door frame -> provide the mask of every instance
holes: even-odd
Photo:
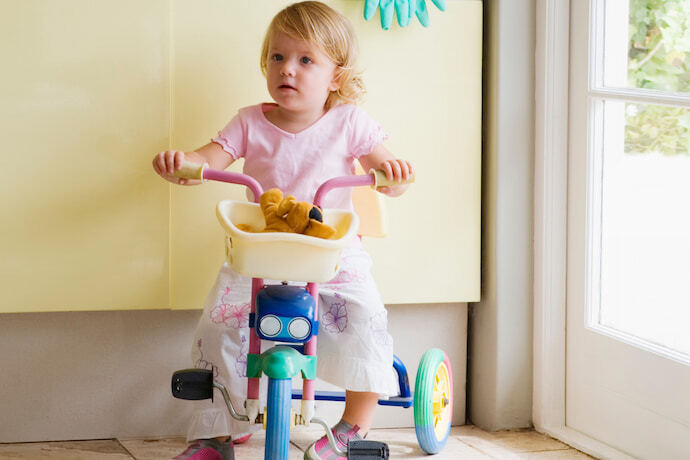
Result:
[[[566,360],[566,292],[567,235],[569,86],[570,26],[570,0],[536,0],[535,99],[534,247],[533,400],[533,421],[536,430],[549,435],[594,456],[615,459],[631,459],[631,457],[566,425],[566,382],[565,378]]]

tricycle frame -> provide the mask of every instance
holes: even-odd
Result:
[[[308,425],[315,421],[323,426],[332,448],[341,456],[349,455],[339,449],[326,422],[314,416],[314,401],[346,401],[345,392],[315,391],[315,366],[318,329],[305,343],[279,344],[272,348],[282,358],[290,360],[288,351],[295,355],[295,350],[305,357],[313,357],[313,370],[288,365],[276,372],[274,367],[264,366],[262,358],[268,351],[261,354],[261,339],[258,334],[257,295],[266,287],[262,278],[252,278],[249,344],[248,354],[246,415],[239,414],[234,407],[224,386],[214,381],[212,386],[221,392],[231,416],[238,420],[264,424],[267,430],[266,439],[265,458],[273,460],[287,459],[290,425],[294,423]],[[386,399],[380,399],[377,404],[388,406],[415,407],[415,426],[420,444],[427,453],[436,453],[443,447],[449,432],[452,413],[452,375],[447,357],[440,349],[426,351],[418,372],[414,398],[411,393],[407,371],[401,360],[395,355],[393,365],[398,377],[399,395]],[[238,173],[210,169],[200,165],[184,164],[182,170],[176,172],[176,176],[190,179],[213,180],[242,185],[249,187],[257,204],[262,193],[262,186],[252,177]],[[314,204],[320,207],[326,194],[332,189],[345,187],[391,185],[385,183],[385,177],[372,171],[372,174],[333,178],[321,185],[314,196]],[[430,369],[432,373],[444,370],[446,378],[442,400],[434,400],[434,408],[439,407],[444,411],[443,425],[436,428],[437,419],[435,408],[430,419],[430,403],[425,401],[421,409],[415,405],[419,386],[423,387],[425,398],[429,399],[438,389],[428,374]],[[261,413],[259,402],[259,383],[262,372],[269,377],[269,388],[267,413]],[[191,373],[195,370],[177,371],[173,377],[173,394],[184,399],[202,399],[202,397],[185,397],[183,388],[184,378],[177,374]],[[314,300],[313,317],[318,318],[318,283],[307,282],[305,289]],[[302,390],[292,390],[291,379],[301,371],[303,379]],[[302,400],[300,415],[293,415],[290,402],[293,398]],[[420,380],[421,370],[425,373]]]

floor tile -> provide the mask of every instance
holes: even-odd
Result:
[[[444,449],[432,457],[424,453],[419,446],[413,428],[397,429],[376,429],[371,431],[367,439],[386,442],[389,446],[391,458],[413,460],[449,460],[453,459],[474,460],[510,460],[514,459],[545,460],[585,460],[591,457],[549,437],[530,430],[495,432],[486,432],[473,426],[453,427]],[[0,444],[0,460],[11,459],[44,459],[87,460],[96,459],[131,460],[155,460],[168,459],[180,453],[187,446],[184,437],[171,437],[163,439],[139,439],[115,440]],[[323,427],[313,424],[309,427],[297,427],[291,434],[290,460],[302,460],[304,451],[310,444],[323,435]],[[254,434],[248,442],[235,447],[236,460],[263,458],[265,434],[260,432]]]
[[[291,431],[291,443],[296,447],[303,451],[312,443],[321,437],[324,433],[324,429],[318,424],[313,423],[308,427],[303,426],[297,427]]]
[[[418,444],[414,430],[409,428],[401,429],[375,429],[370,431],[366,439],[385,442],[388,444],[391,458],[400,459],[423,459],[427,460],[431,458],[435,460],[454,459],[460,458],[470,460],[488,460],[493,458],[458,440],[453,434],[461,427],[453,427],[446,445],[441,452],[431,457],[422,451]],[[292,442],[300,448],[304,450],[313,442],[324,434],[322,427],[313,425],[308,428],[303,428],[293,431],[291,438]]]
[[[518,454],[518,459],[537,460],[581,460],[592,459],[594,458],[575,449],[571,449],[550,451],[532,452]]]
[[[186,448],[187,444],[185,437],[172,437],[174,438],[154,439],[134,439],[120,440],[120,442],[133,457],[138,460],[154,460],[169,459],[181,453]]]
[[[28,443],[6,444],[0,444],[0,459],[33,459],[70,460],[96,460],[100,459],[107,460],[131,460],[132,458],[122,446],[115,440],[92,440],[86,441],[44,442]]]
[[[265,431],[254,433],[248,441],[235,447],[235,454],[236,460],[246,460],[263,459],[264,456]],[[288,454],[288,460],[302,460],[304,455],[302,450],[298,448],[293,444],[291,444]]]
[[[125,447],[136,460],[154,460],[169,459],[181,453],[187,445],[185,437],[178,437],[176,438],[171,438],[152,440],[136,439],[120,440],[121,444]],[[238,460],[263,458],[265,437],[264,432],[254,434],[246,443],[235,446],[235,455]],[[303,456],[303,452],[295,446],[291,445],[289,455],[289,460],[302,460]]]
[[[386,442],[389,446],[391,458],[412,459],[447,459],[488,460],[492,458],[484,453],[458,440],[454,434],[461,427],[452,427],[450,435],[442,451],[432,457],[425,453],[419,445],[415,434],[414,429],[380,429],[372,430],[367,438],[368,439]]]
[[[569,449],[569,446],[546,435],[541,434],[532,430],[503,431],[495,432],[487,432],[473,426],[462,426],[453,434],[461,441],[487,454],[500,458],[511,456],[511,454],[516,454],[528,452],[551,451],[564,450]]]

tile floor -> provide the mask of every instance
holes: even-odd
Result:
[[[566,460],[587,459],[591,457],[547,436],[529,430],[489,433],[470,425],[453,427],[445,449],[440,453],[432,457],[425,455],[418,446],[413,429],[386,429],[372,430],[368,438],[388,442],[391,459],[465,459],[469,460],[508,459],[561,459]],[[0,459],[59,459],[71,460],[122,459],[153,460],[168,459],[182,451],[185,445],[184,438],[167,438],[163,439],[127,439],[9,444],[0,444]],[[317,427],[293,431],[290,460],[302,460],[304,450],[320,434]],[[247,443],[235,447],[237,460],[263,458],[263,433],[254,435]]]

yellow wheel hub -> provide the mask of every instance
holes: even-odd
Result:
[[[450,390],[451,392],[449,374],[446,365],[442,362],[437,369],[434,380],[434,385],[432,401],[432,411],[435,435],[437,439],[444,439],[450,422],[451,411]]]

